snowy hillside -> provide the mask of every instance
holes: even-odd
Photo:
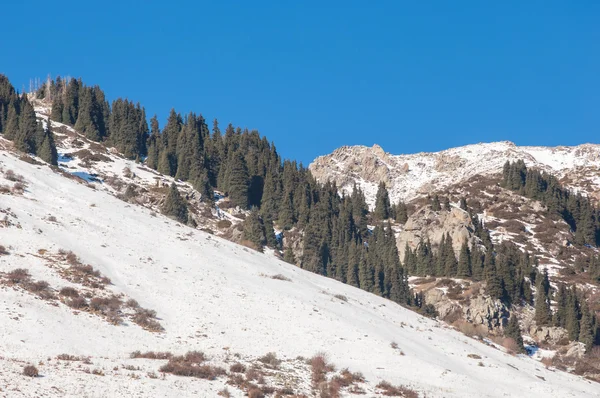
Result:
[[[363,146],[341,147],[331,154],[317,158],[309,167],[319,181],[332,180],[347,190],[351,190],[355,180],[364,191],[370,204],[374,203],[377,185],[381,180],[386,183],[392,200],[409,200],[435,189],[440,190],[450,185],[462,182],[476,175],[495,173],[501,172],[505,161],[523,159],[527,165],[540,168],[561,178],[567,186],[592,191],[600,191],[600,145],[586,144],[574,147],[535,147],[519,146],[506,142],[483,143],[454,148],[434,153],[423,153],[404,155],[393,155],[385,152],[380,146],[376,145],[371,148]]]
[[[173,396],[216,396],[233,377],[221,374],[212,381],[157,372],[166,360],[130,359],[132,351],[169,351],[177,355],[193,350],[204,351],[211,364],[227,368],[236,361],[248,366],[270,351],[284,362],[265,373],[266,384],[289,387],[296,393],[311,395],[310,369],[300,357],[309,358],[324,351],[338,370],[344,368],[363,373],[366,381],[356,387],[371,396],[383,395],[376,385],[383,380],[412,389],[428,397],[521,397],[525,396],[586,397],[600,395],[600,385],[570,374],[544,368],[538,361],[522,356],[512,356],[494,347],[467,337],[438,322],[420,316],[389,301],[304,270],[152,213],[149,209],[123,202],[110,194],[54,172],[46,166],[27,163],[5,150],[0,152],[0,184],[5,188],[0,196],[1,225],[0,244],[6,249],[0,260],[0,396],[14,397],[47,396]],[[135,323],[131,308],[108,312],[70,308],[61,290],[66,287],[77,288],[91,305],[93,298],[118,296],[122,302],[135,299],[140,307],[153,311],[164,332],[150,331]],[[38,291],[10,281],[12,269],[27,268],[33,281],[45,281],[50,285]],[[31,378],[21,375],[25,364],[35,364],[43,377]],[[85,263],[99,272],[80,278]],[[245,396],[245,392],[229,385],[230,396]],[[66,360],[68,355],[87,359],[80,361]],[[347,388],[342,395],[352,396]]]

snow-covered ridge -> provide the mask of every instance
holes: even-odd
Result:
[[[528,166],[540,168],[561,178],[566,178],[566,185],[594,192],[600,188],[600,144],[586,144],[575,146],[542,147],[538,146],[518,146],[511,142],[503,141],[491,143],[482,143],[453,148],[438,152],[427,152],[403,155],[394,155],[387,153],[377,144],[372,147],[360,146],[346,146],[339,148],[329,155],[318,157],[309,167],[319,181],[332,180],[345,189],[350,190],[355,182],[364,190],[369,204],[373,203],[378,183],[384,180],[393,200],[408,200],[429,192],[434,189],[441,189],[453,184],[462,182],[476,175],[499,173],[507,160],[514,161],[522,158]]]

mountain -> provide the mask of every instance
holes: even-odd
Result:
[[[600,200],[600,144],[585,144],[573,147],[562,146],[552,147],[518,146],[511,142],[505,142],[483,143],[454,148],[438,152],[403,155],[393,155],[386,152],[378,144],[372,147],[360,146],[344,146],[327,155],[319,157],[310,164],[309,168],[316,179],[322,182],[330,180],[346,191],[351,190],[355,182],[364,191],[369,203],[373,206],[379,182],[384,181],[394,202],[400,200],[407,201],[466,181],[475,176],[501,173],[505,162],[510,161],[523,160],[528,167],[537,168],[557,176],[567,187],[584,191]]]
[[[586,396],[598,394],[600,330],[598,284],[600,280],[600,213],[594,201],[595,146],[554,150],[553,162],[532,164],[534,149],[510,151],[510,144],[488,144],[446,151],[457,155],[424,154],[402,165],[405,174],[421,170],[397,187],[408,194],[401,200],[383,184],[394,172],[392,155],[364,148],[325,163],[351,162],[338,169],[347,195],[319,171],[279,157],[273,144],[259,134],[229,124],[222,135],[215,119],[211,133],[204,118],[191,112],[185,117],[173,110],[162,130],[154,117],[148,125],[143,107],[121,97],[109,104],[99,86],[89,87],[80,80],[49,80],[33,94],[20,94],[0,75],[0,297],[5,305],[0,313],[0,393],[10,396],[262,396],[329,397],[352,396]],[[421,193],[410,191],[410,182],[420,186]]]
[[[324,352],[337,370],[326,373],[329,380],[347,367],[353,372],[362,372],[364,382],[355,374],[352,385],[342,388],[342,396],[354,396],[363,391],[369,396],[386,395],[383,380],[405,387],[403,396],[453,397],[592,396],[600,393],[599,385],[567,373],[544,368],[538,361],[523,355],[510,355],[491,341],[468,338],[442,322],[426,318],[388,300],[284,262],[267,253],[263,254],[196,229],[187,227],[148,209],[119,199],[107,184],[84,173],[76,166],[56,169],[12,151],[10,142],[0,138],[0,184],[3,188],[0,210],[4,215],[0,236],[4,253],[0,258],[0,329],[2,353],[0,360],[0,394],[4,396],[216,396],[226,388],[231,396],[245,396],[251,389],[311,395],[315,367],[303,360]],[[158,370],[170,360],[131,358],[133,351],[171,352],[177,356],[195,350],[204,352],[212,380],[179,376]],[[128,164],[139,179],[173,180]],[[60,157],[66,160],[65,143],[83,139],[79,136],[62,137],[57,133]],[[42,377],[31,378],[21,375],[24,365],[34,364]],[[127,160],[115,158],[103,166],[119,173]],[[255,370],[235,374],[231,365]]]

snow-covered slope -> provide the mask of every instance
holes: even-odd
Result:
[[[363,146],[341,147],[331,154],[317,158],[309,167],[312,172],[319,181],[332,180],[345,189],[350,191],[355,181],[364,191],[369,203],[373,205],[378,183],[384,181],[393,200],[409,200],[435,189],[440,190],[450,185],[462,182],[476,175],[495,173],[501,172],[505,161],[523,159],[528,166],[537,167],[564,179],[565,185],[589,191],[598,191],[600,187],[600,145],[586,144],[574,147],[537,147],[517,146],[513,143],[505,142],[483,143],[454,148],[434,153],[423,153],[404,155],[392,155],[386,152],[379,146],[367,147]]]
[[[296,391],[309,393],[308,370],[298,356],[309,357],[322,350],[337,367],[363,372],[367,382],[362,386],[369,396],[378,396],[375,386],[382,379],[411,388],[428,397],[542,397],[581,397],[600,396],[600,385],[564,372],[548,370],[532,358],[512,356],[496,348],[464,336],[438,322],[420,316],[385,299],[320,276],[208,234],[181,225],[139,206],[132,206],[99,189],[93,189],[42,166],[23,162],[7,151],[0,151],[0,184],[12,187],[15,183],[6,179],[8,169],[23,177],[27,187],[23,194],[0,194],[0,210],[6,218],[0,225],[0,242],[9,253],[0,256],[0,272],[4,274],[16,268],[27,268],[34,279],[47,281],[55,292],[74,283],[67,281],[54,260],[60,251],[71,251],[113,281],[105,290],[137,300],[142,307],[154,310],[165,332],[152,333],[125,319],[124,325],[113,325],[94,313],[77,311],[56,300],[45,301],[19,287],[0,283],[0,396],[173,396],[214,396],[225,386],[226,377],[211,381],[173,376],[153,376],[163,362],[128,358],[133,350],[171,351],[176,354],[202,349],[214,363],[226,364],[233,359],[249,363],[270,351],[286,361],[282,367],[293,378]],[[35,363],[43,377],[28,378],[20,374],[25,363]],[[89,356],[91,364],[56,360],[58,354]],[[233,396],[243,396],[242,391],[229,388]],[[291,281],[270,278],[280,273]]]

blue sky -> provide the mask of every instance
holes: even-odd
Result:
[[[82,77],[87,84],[99,84],[111,99],[122,96],[141,103],[150,115],[157,113],[163,123],[171,107],[185,114],[191,110],[226,123],[257,129],[275,143],[281,155],[306,163],[343,145],[378,143],[391,153],[433,151],[471,143],[510,140],[522,145],[571,145],[600,140],[600,2],[594,1],[384,1],[159,1],[32,1],[2,4],[0,73],[7,74],[17,89],[28,85],[29,78],[56,75]]]

